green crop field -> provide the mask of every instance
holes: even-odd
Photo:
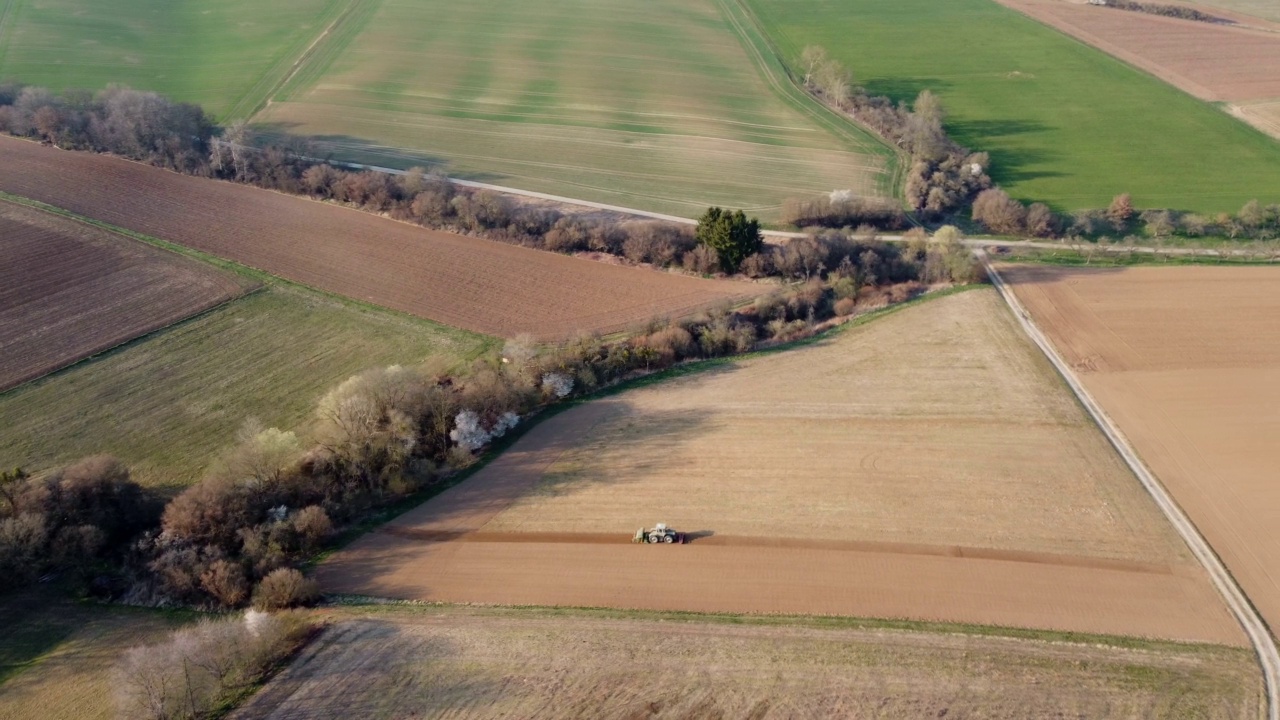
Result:
[[[539,191],[690,216],[711,203],[744,207],[769,218],[785,198],[849,188],[860,194],[892,194],[891,152],[869,135],[794,90],[751,26],[742,24],[741,8],[725,0],[506,0],[358,0],[336,30],[324,38],[255,122],[321,138],[338,158],[392,166],[443,163],[451,174]]]
[[[347,0],[323,0],[190,2],[186,0],[130,0],[126,2],[103,2],[95,0],[0,0],[0,78],[55,88],[101,88],[112,82],[164,93],[178,100],[197,102],[220,118],[248,116],[280,84],[312,43],[347,8]]]
[[[273,286],[99,357],[0,395],[0,467],[24,466],[35,471],[101,451],[114,454],[132,467],[135,480],[171,490],[194,481],[214,454],[233,443],[237,431],[249,417],[269,426],[292,429],[302,426],[320,396],[348,376],[365,369],[396,363],[411,364],[432,357],[460,361],[472,358],[495,341],[409,317],[356,306],[298,288]]]
[[[1105,206],[1116,193],[1130,192],[1139,207],[1165,207],[1204,212],[1234,211],[1251,198],[1280,202],[1280,144],[1225,114],[1123,63],[988,0],[737,0],[752,8],[783,54],[793,60],[807,44],[821,45],[847,65],[870,92],[908,100],[925,88],[940,93],[949,112],[948,129],[962,144],[991,153],[994,178],[1017,198],[1047,202],[1061,210]]]

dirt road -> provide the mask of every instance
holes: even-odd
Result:
[[[1206,570],[1255,649],[1263,672],[1268,701],[1268,717],[1272,720],[1280,720],[1280,653],[1268,627],[1222,560],[1181,507],[1138,455],[1126,436],[1080,380],[1074,368],[1064,360],[1055,347],[1038,327],[1030,314],[983,252],[982,257],[993,281],[1027,333],[1032,338],[1067,381],[1074,393],[1103,430]],[[1234,539],[1230,545],[1220,545],[1217,551],[1236,550],[1239,530],[1237,525],[1229,533]],[[1268,595],[1262,598],[1274,605],[1275,598]],[[1125,338],[1117,338],[1122,346],[1126,344]]]

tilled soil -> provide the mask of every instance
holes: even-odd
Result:
[[[1067,361],[1074,364],[1084,385],[1123,431],[1142,458],[1193,521],[1272,628],[1280,621],[1280,486],[1276,482],[1280,454],[1280,268],[1146,267],[1118,270],[1012,266],[1002,271],[1010,286]]]
[[[462,602],[897,617],[1237,643],[1244,638],[1204,575],[1148,496],[1082,411],[993,291],[983,290],[932,300],[811,346],[754,358],[577,406],[541,423],[474,476],[330,558],[317,572],[328,591],[402,598]],[[637,527],[657,520],[689,533],[688,545],[655,547],[628,543]]]
[[[548,339],[565,338],[579,331],[619,332],[656,316],[680,317],[727,300],[746,298],[761,292],[756,284],[709,280],[639,268],[607,264],[421,228],[351,209],[245,186],[190,177],[107,156],[58,150],[11,138],[0,138],[0,190],[71,210],[76,213],[213,254],[317,288],[477,332],[507,337],[526,332]]]
[[[1280,26],[1253,19],[1249,23],[1267,27],[1259,29],[1172,18],[1060,0],[998,0],[1005,4],[1138,67],[1199,98],[1211,101],[1244,101],[1280,97]]]
[[[239,278],[180,256],[95,227],[13,203],[0,201],[0,328],[0,391],[184,318],[240,295],[247,287]]]

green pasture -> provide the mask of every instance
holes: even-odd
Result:
[[[189,0],[0,0],[0,78],[55,88],[101,88],[112,83],[160,92],[180,101],[197,102],[221,119],[248,117],[285,78],[310,45],[346,8],[348,0],[221,0],[212,3]]]
[[[354,373],[378,366],[419,363],[430,357],[462,362],[479,355],[493,340],[414,318],[349,303],[295,287],[271,284],[266,289],[39,380],[0,395],[0,467],[22,466],[36,471],[94,453],[112,453],[132,467],[135,480],[172,490],[195,481],[212,456],[234,442],[237,431],[251,417],[268,426],[302,430],[320,396]]]
[[[1046,202],[1061,210],[1105,206],[1117,193],[1130,192],[1139,207],[1167,207],[1200,212],[1237,211],[1247,200],[1280,201],[1280,144],[1225,113],[1123,63],[989,0],[732,0],[749,6],[788,60],[795,60],[805,45],[821,45],[851,69],[857,82],[873,93],[908,101],[925,88],[940,94],[949,113],[947,128],[960,143],[991,153],[994,179],[1019,199]]]
[[[356,3],[335,31],[319,42],[293,77],[254,120],[261,126],[312,136],[340,159],[392,166],[440,164],[459,177],[688,216],[712,204],[745,207],[768,218],[786,197],[850,188],[861,194],[893,194],[892,153],[874,138],[791,88],[775,57],[757,47],[764,41],[734,15],[742,10],[723,0],[474,0],[373,0]]]

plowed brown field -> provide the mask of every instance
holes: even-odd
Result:
[[[603,606],[669,610],[808,613],[901,617],[1239,643],[1243,638],[1203,574],[1154,505],[992,291],[984,289],[932,300],[801,349],[753,358],[573,408],[539,425],[474,477],[362,539],[318,569],[321,582],[329,591],[461,602]],[[662,520],[693,534],[687,546],[647,547],[626,542],[637,527]]]
[[[1095,6],[1062,0],[998,0],[1003,3],[1142,69],[1202,99],[1212,101],[1243,101],[1280,97],[1280,24],[1273,31],[1213,24]],[[1260,20],[1251,20],[1252,24],[1267,25]]]
[[[566,337],[580,330],[618,331],[655,316],[681,316],[722,301],[753,296],[759,289],[750,283],[706,280],[638,268],[622,267],[415,227],[350,209],[238,185],[185,176],[110,157],[52,149],[10,138],[0,138],[0,190],[45,202],[87,216],[233,260],[314,287],[474,331],[507,337],[526,331],[545,338]]]
[[[1075,365],[1085,386],[1125,433],[1143,459],[1195,523],[1273,629],[1280,626],[1280,488],[1276,481],[1280,466],[1280,276],[1280,268],[1149,267],[1120,270],[1091,270],[1012,266],[1003,272],[1010,285],[1067,361]]]
[[[180,256],[94,227],[14,203],[0,202],[0,391],[211,307],[241,294],[247,287],[239,278]]]

